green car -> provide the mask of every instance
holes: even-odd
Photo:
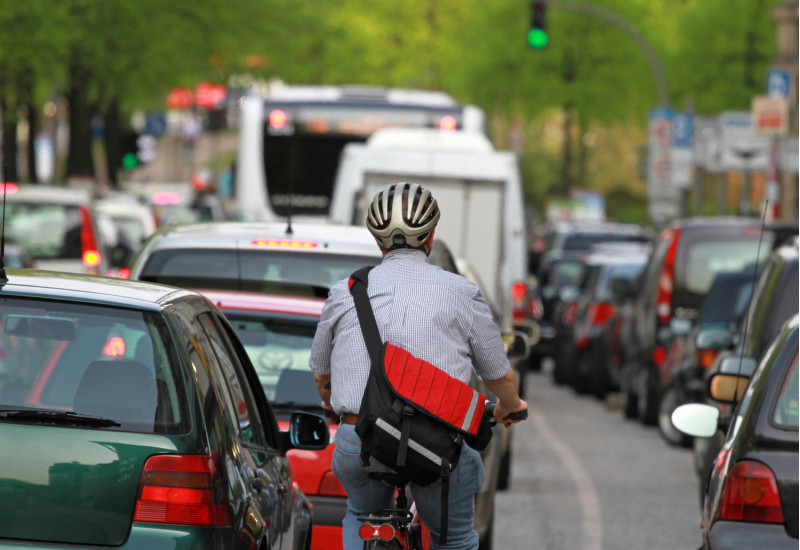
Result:
[[[305,412],[293,413],[288,431],[281,433],[251,363],[230,325],[214,304],[195,292],[155,284],[53,272],[10,269],[0,273],[0,548],[21,550],[113,547],[127,549],[304,549],[310,546],[311,514],[309,502],[295,483],[285,453],[291,448],[319,450],[329,445],[328,425],[323,417]]]

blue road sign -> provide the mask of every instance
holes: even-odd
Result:
[[[787,70],[775,68],[772,68],[768,70],[766,87],[767,95],[773,97],[784,97],[788,98],[790,93],[790,75]]]
[[[158,112],[152,112],[146,114],[145,121],[145,129],[144,133],[151,135],[157,138],[161,137],[166,133],[167,127],[167,121],[164,113]]]
[[[675,112],[673,118],[673,143],[676,147],[683,148],[691,148],[693,145],[693,114],[686,112]]]

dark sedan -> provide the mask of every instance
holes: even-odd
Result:
[[[107,278],[28,270],[10,270],[0,280],[0,442],[0,547],[35,549],[102,547],[149,550],[262,548],[302,550],[310,543],[311,517],[309,501],[296,486],[285,454],[290,448],[323,449],[329,441],[328,425],[321,416],[299,411],[292,416],[289,432],[280,432],[255,370],[229,322],[211,301],[197,293],[165,286]]]
[[[693,404],[680,406],[673,415],[675,425],[690,435],[707,436],[717,429],[719,423],[729,426],[724,444],[712,470],[703,509],[703,548],[709,550],[763,550],[797,549],[798,545],[798,317],[794,316],[784,326],[749,379],[736,373],[720,372],[711,377],[709,387],[711,397],[722,402],[739,402],[732,417],[719,419],[719,409],[713,405]]]

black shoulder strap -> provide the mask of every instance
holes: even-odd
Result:
[[[352,297],[353,296],[359,321],[364,339],[373,365],[378,365],[380,360],[382,345],[383,345],[376,320],[367,293],[368,275],[373,266],[367,266],[358,270],[352,274],[349,280],[349,286]]]

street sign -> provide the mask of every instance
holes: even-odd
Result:
[[[694,134],[695,136],[693,150],[695,164],[707,171],[714,172],[720,171],[719,163],[720,147],[720,135],[721,131],[719,118],[715,116],[696,116],[694,119]]]
[[[648,181],[647,193],[648,199],[648,211],[654,222],[659,226],[678,214],[679,210],[679,188],[673,183],[672,156],[672,151],[674,143],[674,130],[673,126],[675,114],[673,110],[666,106],[660,106],[651,110],[648,127],[649,140]]]
[[[770,68],[767,75],[766,92],[769,97],[779,97],[788,98],[790,94],[790,75],[788,71],[784,69],[774,68]]]
[[[749,171],[766,169],[768,165],[770,142],[770,138],[756,134],[752,113],[748,111],[724,111],[720,117],[721,136],[720,159],[720,169],[724,171],[744,170]]]
[[[760,135],[773,136],[778,136],[788,134],[788,100],[782,96],[756,96],[752,98],[751,108],[753,115],[753,120],[756,133]]]
[[[682,148],[691,148],[693,143],[693,114],[686,112],[675,112],[673,118],[673,133],[674,137],[673,142],[674,146]]]
[[[673,144],[671,154],[671,180],[673,184],[684,189],[689,186],[693,178],[692,146],[693,144],[693,114],[686,112],[676,112],[673,116]]]

